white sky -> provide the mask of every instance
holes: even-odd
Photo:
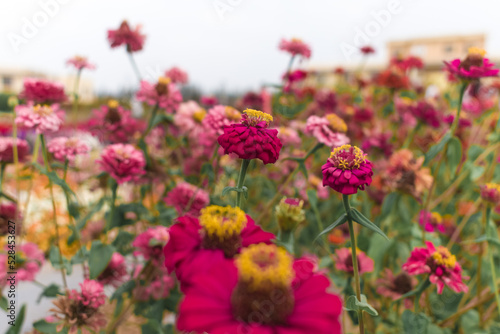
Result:
[[[348,1],[330,0],[162,0],[0,0],[0,67],[12,66],[57,74],[69,73],[70,69],[65,66],[65,60],[76,54],[87,56],[99,66],[95,72],[86,72],[84,76],[92,79],[97,90],[116,91],[125,87],[133,87],[137,84],[124,49],[111,49],[106,39],[107,29],[116,29],[124,18],[134,26],[140,22],[147,37],[144,51],[135,55],[143,76],[150,72],[156,80],[157,72],[176,65],[188,71],[191,83],[209,92],[222,87],[229,91],[258,88],[262,83],[277,82],[287,65],[288,56],[277,49],[280,38],[299,37],[312,46],[311,64],[346,64],[346,59],[340,49],[342,43],[352,43],[357,28],[362,29],[374,19],[371,12],[386,9],[392,0],[352,0]],[[400,0],[400,12],[390,18],[389,23],[369,42],[377,49],[377,55],[371,62],[385,61],[385,45],[387,41],[418,37],[461,34],[488,33],[487,48],[490,55],[500,55],[500,2],[491,0]],[[42,11],[42,4],[51,1],[65,2],[39,31],[16,51],[9,40],[13,33],[21,36],[25,20],[33,21],[33,16]],[[221,17],[213,6],[222,3],[232,8]]]

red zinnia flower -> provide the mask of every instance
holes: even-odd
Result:
[[[450,253],[448,249],[442,246],[435,247],[432,242],[426,241],[426,247],[416,247],[411,253],[410,257],[402,267],[406,271],[411,275],[429,274],[429,278],[430,282],[437,285],[438,290],[438,294],[442,294],[445,284],[457,293],[468,291],[468,287],[463,283],[463,279],[468,279],[468,277],[462,277],[462,269],[455,256]]]
[[[269,124],[274,118],[270,115],[257,110],[245,109],[241,124],[233,124],[224,128],[224,133],[218,137],[218,142],[224,150],[224,154],[235,153],[240,159],[258,159],[262,160],[264,164],[275,163],[278,159],[282,144],[277,135],[278,131],[275,129],[268,129]]]
[[[451,78],[458,78],[465,81],[477,80],[484,77],[498,76],[499,69],[494,68],[495,64],[491,62],[483,56],[487,53],[481,49],[473,47],[474,48],[469,48],[467,57],[463,61],[459,59],[455,59],[450,63],[445,61],[446,68]]]
[[[356,146],[344,145],[334,149],[326,163],[322,166],[323,180],[323,186],[328,186],[336,191],[346,195],[357,193],[358,189],[364,190],[366,185],[370,185],[372,181],[372,164],[365,156],[364,152]]]
[[[491,183],[487,183],[489,184],[482,185],[481,188],[481,192],[480,192],[482,199],[494,205],[499,204],[500,204],[500,186],[499,184]]]
[[[426,101],[420,101],[416,103],[409,106],[409,112],[415,117],[424,123],[434,128],[439,128],[440,124],[440,119],[439,114],[432,104]]]
[[[360,48],[361,53],[365,55],[367,55],[375,53],[375,51],[373,47],[369,46],[364,46]]]
[[[404,74],[402,70],[397,67],[393,67],[386,70],[378,74],[376,78],[375,77],[375,82],[379,85],[395,90],[408,88],[410,84],[408,77]]]
[[[125,44],[127,48],[127,52],[133,52],[142,50],[146,36],[140,33],[141,26],[139,24],[133,31],[130,27],[127,21],[123,21],[120,26],[118,30],[108,30],[108,40],[112,48],[114,48]]]
[[[232,258],[238,253],[242,247],[246,247],[252,244],[264,242],[268,243],[275,238],[273,234],[264,231],[247,215],[239,208],[213,206],[202,209],[199,219],[187,216],[178,218],[177,223],[170,227],[170,239],[164,249],[165,265],[170,272],[175,271],[178,279],[184,287],[190,286],[194,277],[212,267],[215,263],[227,258]]]

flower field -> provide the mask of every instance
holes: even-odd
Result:
[[[79,101],[78,81],[83,73],[97,69],[93,62],[77,55],[66,63],[76,74],[75,91],[66,91],[60,83],[25,77],[22,93],[8,99],[9,110],[0,114],[0,300],[7,334],[27,333],[152,333],[245,334],[426,333],[431,334],[500,333],[500,236],[500,147],[499,70],[482,49],[472,47],[459,59],[443,59],[442,73],[448,80],[447,88],[431,94],[428,86],[411,80],[425,66],[418,56],[394,57],[383,70],[373,75],[360,68],[350,72],[337,67],[335,85],[320,85],[303,63],[315,51],[305,42],[297,38],[278,40],[275,52],[286,53],[290,60],[281,78],[257,91],[243,94],[226,106],[215,95],[189,99],[183,97],[189,74],[174,66],[155,81],[143,80],[133,56],[148,45],[140,26],[123,21],[119,27],[106,32],[110,47],[130,57],[131,68],[140,80],[132,97],[107,98],[92,108]],[[19,282],[35,284],[40,290],[31,303],[17,305],[12,294],[23,295]],[[52,301],[44,316],[31,323],[22,323],[39,300]],[[60,284],[40,280],[41,269],[50,267]],[[368,45],[357,50],[366,59],[376,51]],[[144,112],[138,116],[131,108],[137,100]],[[69,281],[80,283],[77,288],[69,288]]]

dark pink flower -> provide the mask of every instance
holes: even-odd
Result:
[[[494,205],[500,204],[500,185],[495,183],[487,183],[489,184],[482,185],[480,188],[480,194],[482,199]]]
[[[233,262],[224,261],[211,268],[209,272],[199,275],[194,281],[193,286],[187,293],[179,308],[179,316],[177,320],[177,328],[182,332],[219,334],[234,333],[263,334],[341,334],[341,326],[339,318],[342,311],[342,303],[339,297],[328,292],[330,283],[327,277],[314,271],[314,264],[306,259],[295,260],[282,249],[274,245],[258,244],[243,250],[241,255]]]
[[[217,97],[213,96],[202,96],[200,100],[201,104],[209,108],[214,106],[218,104],[219,103]]]
[[[322,112],[323,113],[332,113],[335,111],[337,104],[337,99],[335,94],[332,90],[326,89],[321,89],[316,92],[314,96],[314,101],[317,106]]]
[[[179,182],[173,189],[169,191],[167,195],[164,199],[165,204],[171,206],[175,207],[176,211],[180,215],[188,214],[196,217],[200,215],[200,210],[209,204],[209,195],[206,191],[186,182]]]
[[[367,158],[362,150],[355,146],[345,145],[334,149],[326,163],[322,166],[323,180],[323,186],[328,186],[336,191],[346,195],[355,194],[359,190],[364,190],[366,186],[371,184],[373,175],[372,164]]]
[[[224,133],[224,127],[239,123],[242,117],[241,113],[233,107],[221,105],[217,105],[209,109],[205,117],[202,122],[205,129],[215,132],[219,136]]]
[[[268,129],[269,124],[273,119],[271,115],[255,110],[245,109],[241,124],[233,124],[224,128],[224,133],[218,139],[218,143],[224,150],[224,154],[229,154],[233,153],[242,159],[258,159],[262,160],[264,164],[274,163],[278,160],[280,151],[282,147],[282,143],[277,136],[278,131],[275,129]]]
[[[14,163],[14,156],[13,152],[15,144],[17,145],[18,161],[23,162],[29,153],[29,147],[28,143],[24,139],[9,137],[0,137],[0,164],[5,163]]]
[[[426,247],[416,247],[411,253],[410,257],[405,264],[401,267],[411,275],[429,275],[430,282],[437,285],[438,294],[442,293],[445,285],[449,286],[455,293],[468,292],[468,287],[462,282],[469,277],[462,277],[462,269],[455,256],[450,253],[448,249],[442,246],[435,247],[432,242],[426,241]]]
[[[365,107],[356,107],[354,108],[355,114],[354,112],[353,120],[356,122],[369,122],[373,119],[374,115],[374,113],[372,109]]]
[[[478,80],[484,77],[488,77],[497,76],[500,70],[493,67],[496,65],[483,56],[487,53],[483,50],[478,48],[470,48],[467,56],[464,60],[456,59],[450,62],[444,62],[448,73],[453,78],[457,78],[465,81]]]
[[[51,106],[45,105],[34,105],[30,103],[26,105],[19,105],[15,107],[16,117],[16,124],[26,129],[35,129],[37,134],[45,134],[59,130],[63,122],[62,118],[64,113],[57,104]]]
[[[409,56],[405,58],[397,57],[391,59],[390,64],[397,67],[402,70],[406,71],[413,68],[421,69],[424,65],[422,61],[419,57],[413,56]]]
[[[437,111],[432,104],[426,101],[420,101],[416,103],[409,106],[409,112],[415,117],[422,122],[434,128],[439,128],[440,124],[440,115],[438,111]]]
[[[127,278],[127,267],[125,261],[125,259],[119,252],[113,253],[110,261],[107,266],[101,274],[97,277],[97,281],[103,285],[110,285],[114,287],[120,286]]]
[[[90,150],[90,147],[84,142],[77,137],[67,138],[69,137],[57,137],[50,140],[47,146],[48,151],[53,154],[53,155],[56,160],[64,162],[66,159],[70,162],[74,161],[77,155],[87,154]]]
[[[360,48],[361,53],[365,55],[367,55],[375,53],[375,49],[373,47],[366,45],[368,46],[364,46]]]
[[[177,67],[172,67],[172,68],[166,71],[165,72],[165,77],[167,77],[171,79],[172,83],[177,84],[186,84],[188,81],[188,74],[184,71]]]
[[[423,228],[424,226],[425,231],[430,232],[438,231],[444,234],[446,230],[444,225],[443,224],[443,219],[441,215],[439,213],[422,210],[419,214],[419,223]]]
[[[28,78],[24,80],[23,89],[20,94],[20,98],[27,100],[28,102],[49,104],[56,103],[64,102],[67,98],[65,94],[63,85],[59,83],[54,83],[46,80],[40,79]]]
[[[65,63],[74,67],[79,71],[86,69],[92,70],[96,68],[97,67],[93,64],[89,63],[86,57],[76,56],[74,56],[74,57],[70,59]]]
[[[146,164],[143,152],[137,149],[133,146],[129,144],[113,144],[104,149],[101,155],[101,159],[96,161],[100,165],[102,170],[110,174],[119,184],[131,181],[138,181],[141,176],[145,174],[145,166]]]
[[[283,51],[287,52],[293,56],[297,56],[297,55],[301,56],[305,58],[310,58],[311,56],[311,50],[309,46],[301,40],[296,38],[292,38],[291,40],[282,39],[279,45],[279,49]]]
[[[152,106],[158,105],[160,108],[164,109],[169,113],[173,113],[177,109],[179,105],[182,101],[182,96],[179,90],[175,84],[171,82],[171,79],[163,77],[162,76],[156,84],[152,84],[146,81],[141,81],[141,86],[136,96],[138,100],[146,103]]]
[[[161,263],[162,259],[162,251],[165,245],[169,242],[170,238],[170,233],[168,228],[164,226],[157,226],[150,228],[136,237],[132,244],[137,250],[134,251],[134,256],[142,255],[146,260],[151,260],[156,263]]]
[[[9,203],[0,203],[0,237],[5,236],[9,233],[9,221],[12,221],[16,223],[15,234],[19,235],[21,231],[21,224],[22,218],[17,206],[15,203],[7,202]]]
[[[122,45],[126,45],[127,52],[134,52],[142,50],[146,36],[140,33],[141,26],[139,24],[133,31],[130,27],[127,21],[123,21],[120,26],[118,30],[108,30],[108,40],[112,48],[114,48]]]
[[[411,291],[415,288],[417,284],[417,280],[404,271],[396,275],[389,269],[386,268],[382,275],[382,277],[376,280],[377,293],[392,300],[396,300],[405,294]],[[406,308],[411,308],[412,306],[411,300],[407,298],[404,301]]]
[[[335,268],[338,270],[343,271],[349,274],[353,274],[352,250],[351,248],[341,248],[336,250],[334,256],[333,254],[333,259],[335,263]],[[362,274],[366,272],[372,272],[374,269],[374,261],[365,254],[365,253],[358,249],[356,250],[359,274]]]

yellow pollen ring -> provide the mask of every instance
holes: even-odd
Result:
[[[355,156],[353,160],[354,164],[355,165],[351,167],[359,168],[361,164],[362,163],[366,161],[364,152],[356,146],[352,146],[347,144],[339,147],[336,147],[331,153],[330,158],[332,158],[336,157],[338,161],[339,165],[339,167],[345,170],[350,168],[352,168],[348,166],[349,162],[342,158],[337,156],[338,154],[342,152],[346,152],[350,151],[351,147],[353,147],[353,152]]]
[[[431,217],[432,221],[438,224],[442,223],[443,219],[441,215],[440,214],[436,212],[432,212],[431,215]]]
[[[435,263],[439,265],[442,265],[448,268],[452,269],[455,267],[456,263],[456,257],[450,253],[448,249],[442,246],[438,246],[436,251],[432,254],[432,257]]]
[[[492,183],[488,183],[486,184],[485,185],[486,189],[489,190],[495,190],[499,192],[500,192],[500,184]]]
[[[167,85],[171,83],[171,79],[168,77],[161,77],[158,79],[158,83],[160,84]]]
[[[119,105],[119,102],[116,100],[113,99],[108,101],[108,107],[112,109],[116,109]]]
[[[193,114],[193,119],[198,122],[200,122],[205,118],[206,114],[207,113],[205,109],[200,109]]]
[[[264,112],[252,109],[247,109],[243,111],[243,112],[248,115],[249,118],[259,121],[259,122],[263,120],[268,124],[273,121],[273,117],[269,114],[265,113]]]
[[[254,244],[242,250],[240,255],[236,258],[235,263],[238,269],[239,276],[240,280],[248,283],[251,288],[256,289],[263,284],[270,284],[273,286],[278,286],[285,287],[289,286],[294,278],[295,274],[293,270],[293,259],[284,249],[272,244],[270,245],[261,243],[259,244]]]
[[[53,111],[51,107],[47,105],[37,105],[33,107],[33,111],[37,114],[42,116],[46,116],[52,114]]]
[[[226,106],[225,109],[225,114],[228,119],[235,121],[239,121],[241,118],[241,113],[236,109],[232,107],[228,106]]]
[[[201,210],[201,214],[199,218],[200,224],[209,237],[217,236],[220,241],[240,233],[245,228],[247,221],[245,213],[240,209],[238,207],[234,208],[230,206],[223,207],[214,205],[211,205]]]
[[[348,128],[346,123],[340,117],[335,114],[327,114],[326,117],[330,124],[330,125],[334,131],[343,133],[347,132],[347,130]]]
[[[486,51],[484,49],[476,47],[470,47],[468,50],[468,54],[471,55],[479,55],[483,57],[486,55]]]

